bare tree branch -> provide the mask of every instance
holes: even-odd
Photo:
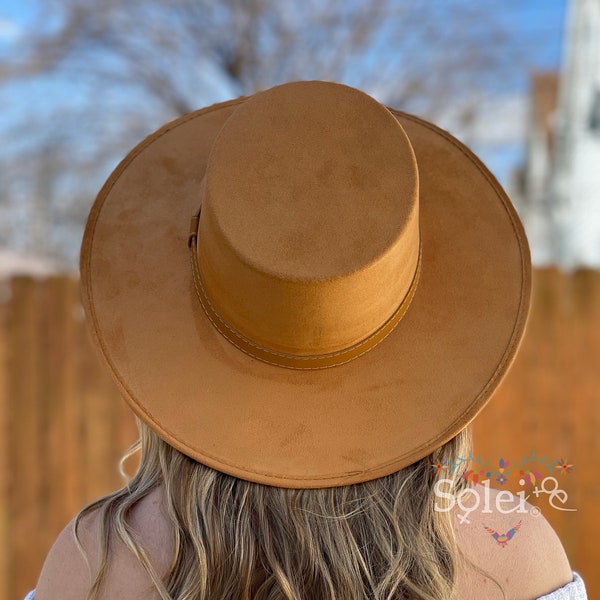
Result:
[[[433,118],[447,111],[451,102],[455,113],[467,123],[484,89],[488,89],[510,69],[514,58],[503,44],[505,30],[486,4],[459,0],[425,3],[409,0],[169,0],[44,0],[32,26],[0,64],[0,95],[16,86],[33,91],[18,120],[0,132],[4,139],[19,139],[0,155],[0,167],[12,178],[7,188],[32,195],[31,206],[49,203],[45,214],[56,214],[80,227],[94,192],[117,160],[138,139],[167,120],[228,95],[243,95],[287,81],[306,79],[334,80],[358,87],[397,107]],[[66,251],[59,241],[47,250],[73,263],[77,249]],[[11,243],[6,228],[2,229],[0,243]],[[28,180],[43,177],[43,185]]]

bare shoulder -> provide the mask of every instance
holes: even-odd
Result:
[[[75,539],[75,521],[71,521],[59,535],[48,554],[39,577],[36,587],[36,600],[52,600],[59,597],[65,600],[79,600],[84,599],[91,586],[91,572],[90,567],[80,550]]]
[[[475,485],[474,491],[480,499],[478,507],[475,494],[465,504],[469,509],[463,510],[457,506],[454,515],[456,532],[461,549],[471,565],[467,564],[459,579],[460,597],[465,599],[474,598],[502,598],[500,592],[489,576],[503,585],[510,600],[532,600],[563,586],[572,580],[572,571],[563,547],[553,528],[541,513],[525,501],[509,492]],[[478,572],[477,567],[486,573]]]
[[[91,588],[100,564],[99,510],[95,509],[80,520],[77,530],[79,544],[75,537],[75,520],[69,523],[59,536],[48,554],[36,587],[36,600],[84,600]],[[137,542],[147,556],[160,578],[168,568],[172,554],[172,545],[168,521],[165,517],[160,492],[154,491],[140,501],[128,516],[128,521]],[[159,598],[150,576],[130,549],[120,539],[114,539],[110,543],[107,575],[99,595],[99,600],[120,597]]]

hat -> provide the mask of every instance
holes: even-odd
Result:
[[[525,235],[516,213],[497,181],[472,153],[448,133],[419,118],[386,108],[364,93],[339,84],[313,81],[292,83],[194,112],[171,122],[136,146],[108,179],[91,210],[82,244],[81,267],[83,301],[93,336],[124,397],[138,417],[170,445],[203,464],[241,479],[280,487],[311,488],[346,485],[385,476],[423,458],[461,431],[480,411],[509,368],[524,330],[530,295],[530,259]]]

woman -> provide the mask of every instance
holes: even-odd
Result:
[[[559,541],[544,519],[522,510],[519,533],[503,549],[482,535],[476,509],[469,524],[457,519],[452,500],[466,485],[456,468],[441,495],[431,464],[469,454],[467,425],[483,407],[509,367],[524,330],[530,290],[529,252],[519,219],[503,191],[482,164],[452,136],[415,117],[388,110],[357,90],[327,82],[300,82],[204,109],[167,125],[134,149],[105,184],[89,216],[81,256],[83,300],[94,338],[124,396],[140,420],[142,464],[131,485],[87,508],[62,534],[46,560],[35,599],[106,598],[328,598],[494,598],[585,597],[582,581],[571,570]],[[487,519],[498,532],[514,527],[514,516],[499,511]]]

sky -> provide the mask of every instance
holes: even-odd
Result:
[[[476,127],[467,140],[454,126],[451,113],[444,121],[437,123],[449,130],[470,145],[505,186],[510,185],[512,175],[517,167],[522,163],[524,154],[524,136],[530,72],[515,63],[515,75],[509,86],[499,86],[503,93],[482,101],[476,121]],[[554,70],[560,67],[565,14],[567,0],[527,0],[511,3],[510,9],[504,10],[505,3],[498,0],[479,0],[488,4],[507,25],[513,39],[513,44],[527,53],[527,63],[538,70]],[[0,111],[0,123],[16,122],[19,112],[23,115],[31,96],[46,99],[51,95],[67,103],[77,103],[77,92],[69,88],[68,83],[57,86],[51,80],[41,83],[16,86],[11,90],[3,90],[4,98],[8,99],[7,107]],[[43,0],[0,0],[0,59],[35,14],[37,8]],[[218,84],[216,76],[212,91],[213,97],[206,99],[206,104],[224,100],[237,94]],[[38,118],[43,122],[43,102],[39,102]],[[430,0],[419,0],[425,6]]]
[[[502,9],[503,3],[496,0],[481,0],[490,4],[490,10],[495,10],[502,19],[506,21],[514,36],[515,44],[524,44],[524,51],[528,51],[528,61],[541,70],[560,68],[564,22],[567,0],[525,0],[512,6],[509,10]],[[507,182],[514,167],[522,158],[522,145],[523,127],[520,121],[524,121],[526,97],[528,82],[528,73],[524,72],[518,79],[518,89],[508,91],[505,97],[498,102],[489,102],[482,107],[480,118],[480,142],[470,140],[475,150],[481,154],[492,170],[503,183]],[[41,0],[3,0],[0,4],[0,57],[9,44],[16,39],[24,25],[30,20]],[[505,112],[510,111],[518,118],[512,119],[514,126],[507,129],[505,125],[501,127],[489,127],[490,123],[499,123],[493,116],[498,111]],[[216,90],[215,94],[219,96],[227,96],[227,90]],[[70,90],[66,89],[53,92],[68,95]],[[441,123],[451,129],[451,123]],[[218,97],[211,101],[221,100],[225,97]],[[4,118],[11,118],[6,113]]]
[[[516,80],[516,90],[508,91],[505,96],[492,99],[482,109],[479,115],[479,140],[471,144],[473,148],[482,158],[503,185],[510,186],[512,174],[524,159],[524,142],[530,74],[527,70],[522,70]],[[558,70],[561,66],[566,13],[568,9],[568,0],[523,0],[515,9],[499,12],[511,25],[516,45],[524,45],[524,52],[528,52],[528,61],[535,66],[536,70]]]
[[[541,68],[551,68],[556,67],[560,59],[560,52],[563,29],[563,24],[567,0],[525,0],[507,10],[501,9],[503,3],[499,0],[480,0],[488,3],[491,10],[495,10],[514,27],[515,39],[523,39],[527,36],[538,36],[543,34],[545,38],[545,43],[534,48],[535,56]],[[3,44],[8,43],[18,35],[22,26],[28,22],[35,13],[36,8],[41,0],[3,0],[0,4],[0,52]],[[424,3],[428,0],[420,0]]]

